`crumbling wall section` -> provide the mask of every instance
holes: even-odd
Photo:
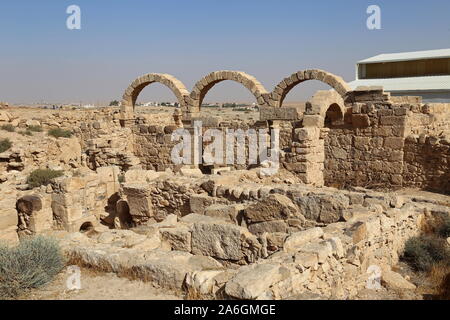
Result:
[[[411,135],[419,135],[423,134],[430,135],[440,135],[450,133],[450,104],[446,103],[436,103],[432,104],[425,104],[411,105],[407,121],[407,129],[406,136]]]
[[[404,180],[403,187],[416,187],[444,193],[450,193],[450,138],[443,136],[440,137],[423,135],[411,135],[405,140],[404,173],[403,171]]]
[[[352,110],[352,114],[346,119],[347,125],[340,127],[331,127],[325,139],[325,181],[326,185],[339,187],[352,186],[377,187],[400,187],[404,184],[402,175],[404,138],[408,108],[404,106],[381,103],[376,104],[366,103],[354,103]]]

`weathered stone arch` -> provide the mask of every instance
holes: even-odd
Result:
[[[329,90],[321,90],[316,92],[310,101],[310,107],[308,106],[307,110],[308,114],[318,114],[325,117],[326,113],[331,105],[337,105],[342,113],[342,116],[345,115],[347,108],[345,105],[344,99],[335,91]]]
[[[122,119],[134,119],[134,107],[138,96],[145,87],[156,82],[166,85],[175,95],[179,103],[182,110],[186,110],[188,106],[189,92],[181,81],[169,74],[164,74],[150,73],[139,77],[133,81],[125,91],[122,98],[121,111]]]
[[[337,92],[333,90],[321,90],[317,91],[307,104],[303,120],[305,126],[322,128],[325,124],[325,119],[328,111],[332,111],[335,115],[335,120],[343,121],[349,107],[347,107],[344,100],[341,95]]]
[[[204,98],[207,92],[216,84],[225,80],[231,80],[240,83],[250,90],[255,97],[258,104],[268,106],[269,104],[269,94],[262,84],[254,77],[244,72],[238,71],[229,71],[226,70],[222,71],[213,72],[204,77],[196,83],[190,95],[191,101],[191,112],[199,112]]]
[[[338,76],[323,70],[315,69],[311,69],[309,70],[299,71],[284,79],[276,86],[270,95],[270,105],[274,107],[281,107],[286,96],[290,91],[293,88],[297,85],[305,81],[312,80],[317,80],[327,84],[330,86],[344,99],[349,91],[351,91],[351,89],[348,85],[342,78]]]

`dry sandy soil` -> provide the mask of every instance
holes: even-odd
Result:
[[[81,269],[81,290],[76,290],[68,291],[66,285],[68,274],[64,271],[59,274],[56,279],[41,289],[32,290],[20,298],[28,300],[178,300],[182,299],[182,295],[174,292],[170,292],[166,289],[162,290],[154,287],[151,283],[147,283],[139,281],[132,281],[124,278],[120,278],[111,273],[97,273],[87,269]]]

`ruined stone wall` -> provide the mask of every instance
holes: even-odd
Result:
[[[133,138],[134,155],[139,158],[143,168],[149,170],[163,171],[167,168],[173,167],[174,165],[171,159],[171,149],[179,142],[171,142],[171,134],[176,127],[170,125],[165,127],[157,125],[140,124],[132,128]]]
[[[180,165],[174,164],[171,158],[171,152],[175,145],[179,144],[181,140],[177,141],[172,141],[172,132],[178,128],[173,125],[162,126],[156,125],[150,125],[145,123],[132,126],[134,155],[139,158],[143,168],[149,170],[163,171],[169,168],[177,171]],[[245,164],[240,164],[236,163],[226,165],[226,148],[225,135],[226,129],[236,130],[240,129],[245,132],[250,129],[259,130],[269,130],[269,124],[265,121],[259,121],[252,123],[209,121],[203,119],[202,131],[204,134],[206,130],[211,129],[221,130],[224,134],[223,139],[224,154],[223,165],[213,165],[216,167],[230,167],[238,170],[247,169],[252,165],[248,163],[249,152],[249,148],[255,148],[255,145],[250,145],[247,138],[245,144]],[[289,121],[282,124],[276,124],[280,131],[280,146],[281,150],[289,148],[291,144],[292,134],[292,125]],[[234,150],[235,160],[240,146],[235,139]],[[192,125],[185,128],[193,134]],[[203,142],[203,148],[206,148],[211,142]]]
[[[450,104],[442,103],[434,103],[436,104],[414,105],[410,105],[410,113],[408,113],[406,137],[410,134],[417,135],[423,134],[430,135],[439,135],[447,133],[450,133]]]
[[[362,186],[397,187],[402,185],[402,176],[404,137],[407,108],[402,106],[386,104],[364,104],[356,103],[352,109],[352,113],[346,120],[346,124],[339,127],[331,127],[325,141],[325,185],[346,186]]]
[[[87,222],[96,225],[99,221],[107,219],[111,215],[113,220],[115,213],[115,205],[118,199],[117,195],[119,188],[118,175],[119,171],[118,167],[111,166],[107,167],[98,168],[96,172],[86,172],[75,176],[58,178],[52,183],[51,206],[56,227],[72,232],[79,231],[81,226]],[[108,220],[107,222],[113,222]]]
[[[123,197],[127,200],[129,207],[129,211],[135,224],[140,224],[148,222],[161,222],[170,214],[174,214],[180,217],[190,213],[190,207],[189,203],[190,195],[194,194],[199,191],[199,187],[192,183],[191,178],[181,177],[177,179],[172,179],[151,181],[150,179],[137,183],[127,183],[123,186],[122,191]]]
[[[450,141],[448,138],[422,135],[410,135],[405,141],[403,174],[404,180],[403,187],[414,187],[432,190],[437,192],[450,193]]]

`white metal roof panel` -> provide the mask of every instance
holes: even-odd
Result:
[[[385,91],[450,91],[450,76],[429,76],[427,77],[414,77],[400,78],[378,79],[361,79],[350,82],[349,85],[353,90],[360,86],[383,86]]]
[[[378,55],[359,61],[358,60],[358,64],[365,63],[378,63],[385,62],[406,61],[424,59],[446,58],[450,58],[450,49],[440,49],[438,50],[432,50],[422,51],[408,52],[398,53],[382,54]]]

